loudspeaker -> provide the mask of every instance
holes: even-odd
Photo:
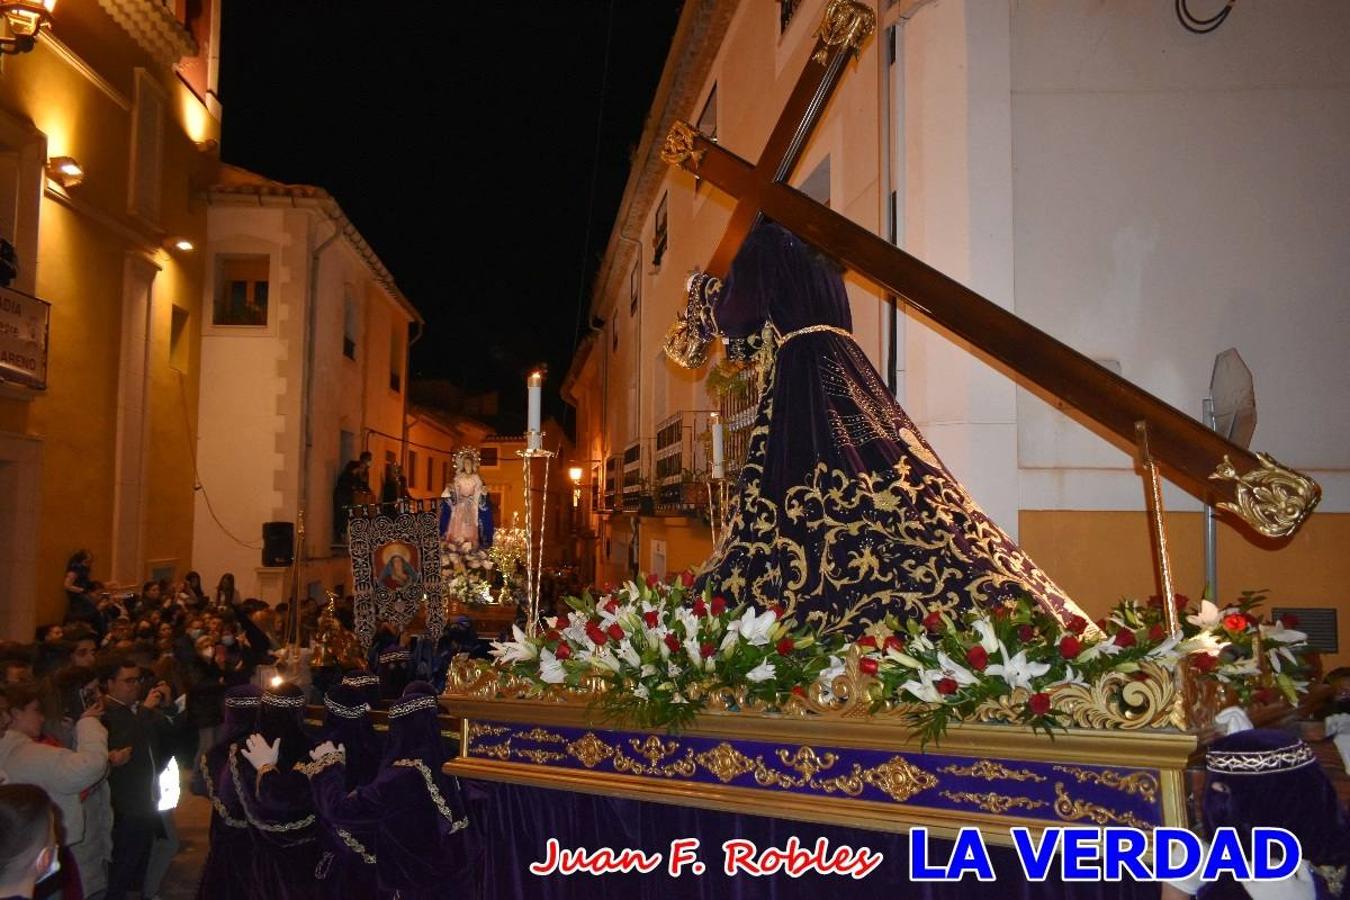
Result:
[[[268,522],[263,524],[262,531],[263,548],[262,553],[262,566],[267,567],[277,567],[290,566],[294,561],[294,524],[290,522]]]

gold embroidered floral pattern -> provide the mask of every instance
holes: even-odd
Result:
[[[501,760],[505,760],[509,758],[511,754],[511,740],[509,739],[503,743],[492,745],[484,745],[480,744],[471,746],[471,753],[476,756],[481,756],[495,758]]]
[[[1002,780],[1044,782],[1046,777],[1026,769],[1011,769],[1001,763],[987,759],[982,759],[968,766],[948,765],[938,770],[941,772],[961,776],[975,777],[991,781]]]
[[[376,856],[368,851],[351,833],[346,830],[341,828],[336,828],[336,833],[346,846],[359,856],[365,864],[376,864],[377,860]]]
[[[437,786],[430,770],[422,760],[414,758],[405,758],[394,761],[393,766],[412,768],[419,772],[431,799],[441,815],[452,825],[451,834],[468,826],[468,816],[456,820],[442,794]]]
[[[345,764],[345,753],[337,750],[323,754],[319,759],[306,764],[297,764],[294,769],[311,778],[332,765]]]
[[[236,793],[249,823],[254,827],[266,832],[283,833],[303,830],[313,825],[317,819],[312,813],[298,820],[274,824],[260,820],[252,809],[247,791],[243,789],[239,771],[237,745],[232,745],[229,754],[229,763]]]
[[[515,737],[522,740],[527,740],[542,743],[565,743],[567,739],[562,736],[539,727],[535,727],[527,731],[516,734]],[[510,730],[506,728],[502,728],[497,734]]]
[[[523,749],[517,748],[514,752],[517,757],[526,759],[537,765],[541,765],[566,759],[566,754],[539,749]]]
[[[1079,767],[1059,764],[1053,766],[1053,770],[1071,775],[1080,783],[1093,783],[1120,790],[1128,794],[1140,796],[1150,804],[1156,801],[1159,785],[1157,778],[1148,772],[1123,773],[1112,770],[1090,770]]]
[[[207,795],[214,810],[224,824],[230,827],[242,829],[248,827],[248,822],[231,817],[224,804],[216,794],[213,780],[207,766],[206,758],[204,754],[199,761],[199,769],[203,777]]]
[[[469,730],[469,737],[471,738],[499,736],[510,731],[510,727],[491,725],[491,724],[475,722],[470,725]]]
[[[998,814],[1003,814],[1014,808],[1034,809],[1046,806],[1047,802],[1024,797],[1017,797],[990,792],[980,793],[941,791],[941,796],[958,803],[967,803],[972,804],[987,812]]]

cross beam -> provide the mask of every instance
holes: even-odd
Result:
[[[1141,422],[1146,427],[1152,456],[1165,465],[1172,480],[1192,494],[1230,512],[1256,532],[1270,539],[1293,535],[1320,500],[1320,487],[1309,477],[1230,442],[1202,424],[897,247],[785,184],[848,59],[872,30],[872,11],[851,0],[830,0],[814,51],[767,143],[759,163],[754,165],[709,140],[687,123],[677,122],[668,136],[661,156],[738,199],[729,225],[710,262],[709,271],[721,277],[760,214],[769,217],[907,302],[930,320],[968,342],[1059,402],[1077,410],[1132,448]]]

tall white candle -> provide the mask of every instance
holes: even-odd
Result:
[[[712,477],[719,479],[724,477],[724,460],[723,431],[719,416],[715,413],[711,415],[710,426],[712,433]]]
[[[541,401],[543,377],[541,372],[530,373],[528,380],[528,448],[532,450],[542,449],[541,421]]]

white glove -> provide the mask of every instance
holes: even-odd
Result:
[[[341,744],[334,745],[331,741],[325,741],[310,751],[310,756],[312,760],[317,761],[329,754],[336,753],[340,755],[345,759],[345,745]]]
[[[1316,893],[1315,881],[1309,863],[1304,859],[1293,875],[1279,881],[1242,881],[1242,886],[1252,900],[1314,900]]]
[[[1328,716],[1324,721],[1324,727],[1326,736],[1331,737],[1342,734],[1350,734],[1350,713],[1339,713]]]
[[[242,754],[258,771],[267,766],[274,766],[278,760],[281,740],[277,738],[270,746],[260,734],[255,733],[249,736]]]
[[[1350,733],[1338,734],[1333,738],[1333,742],[1340,754],[1343,766],[1346,772],[1350,774]]]
[[[1186,879],[1171,880],[1164,882],[1187,896],[1192,896],[1196,894],[1204,883],[1201,877],[1201,867],[1190,877]],[[1180,865],[1185,849],[1176,843],[1170,843],[1169,848],[1169,861],[1172,866]],[[1208,843],[1200,838],[1201,857],[1202,861],[1208,855]]]
[[[1253,729],[1253,724],[1243,709],[1237,706],[1228,706],[1218,712],[1215,717],[1215,723],[1225,736],[1234,734],[1241,731]]]

